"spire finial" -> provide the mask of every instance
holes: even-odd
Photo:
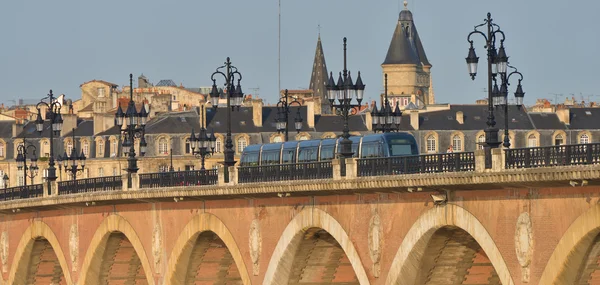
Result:
[[[319,23],[317,28],[318,30],[318,37],[320,40],[320,35],[321,27]]]
[[[406,0],[404,0],[403,5],[404,5],[404,9],[407,10],[408,1]]]

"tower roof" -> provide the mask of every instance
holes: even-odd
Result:
[[[322,45],[321,40],[319,35],[317,43],[315,55],[313,64],[313,68],[310,81],[309,88],[313,90],[314,96],[319,96],[322,100],[322,102],[327,102],[327,93],[326,86],[328,79],[327,74],[328,74],[325,60]]]
[[[407,9],[407,3],[405,0],[404,4],[405,8],[400,12],[398,21],[385,59],[383,64],[416,64],[431,65],[428,60],[421,42],[415,25],[414,25],[412,12]]]

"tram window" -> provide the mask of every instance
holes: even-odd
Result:
[[[395,156],[410,155],[412,154],[412,149],[411,145],[401,144],[391,144],[390,147],[391,156]]]
[[[321,149],[321,161],[325,161],[332,160],[334,157],[334,145],[330,145],[332,146],[322,146]]]
[[[317,159],[317,155],[318,149],[316,148],[308,148],[304,149],[300,149],[299,158],[299,162],[307,162],[316,161]]]
[[[295,161],[295,150],[288,150],[284,149],[283,152],[283,156],[282,163],[294,163]]]
[[[252,152],[250,153],[246,153],[248,154],[244,155],[241,162],[243,166],[257,166],[258,164],[258,156],[259,156],[258,152]]]
[[[362,151],[361,156],[362,158],[381,157],[381,147],[379,143],[367,143],[362,145]]]
[[[273,150],[269,151],[263,151],[261,157],[261,163],[262,165],[279,164],[279,151],[277,150]]]

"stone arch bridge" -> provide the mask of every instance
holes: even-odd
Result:
[[[483,170],[468,172],[355,177],[351,175],[319,180],[178,187],[102,192],[23,199],[0,203],[0,284],[236,284],[304,284],[377,285],[410,284],[600,284],[600,164],[546,168]]]

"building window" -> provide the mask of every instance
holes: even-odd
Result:
[[[113,176],[117,176],[117,168],[115,167],[113,167]]]
[[[219,138],[216,140],[215,147],[215,152],[217,153],[221,153],[222,151],[222,140],[223,139]]]
[[[89,143],[88,141],[84,141],[83,144],[83,152],[85,156],[85,157],[89,158]]]
[[[22,173],[21,172],[18,176],[17,186],[23,186],[24,184],[24,177]]]
[[[185,142],[185,153],[187,154],[191,154],[192,152],[191,145],[189,139],[186,139]]]
[[[69,140],[68,142],[67,140],[67,147],[66,145],[67,154],[70,156],[72,152],[73,148],[73,142]]]
[[[165,138],[161,138],[159,139],[158,140],[158,153],[161,154],[169,154],[169,146],[167,143],[167,139]]]
[[[167,172],[169,167],[168,166],[163,164],[164,165],[159,165],[158,172]]]
[[[0,157],[5,157],[5,145],[4,143],[0,143]]]
[[[580,137],[580,144],[589,144],[590,142],[589,136],[586,134],[582,134]]]
[[[428,153],[432,153],[436,152],[436,139],[434,135],[429,135],[426,140],[426,150]]]
[[[462,150],[462,140],[460,136],[458,135],[454,135],[452,139],[452,145],[453,151],[457,152],[461,152]]]
[[[409,102],[408,98],[404,98],[403,97],[401,106],[407,106]]]
[[[4,171],[2,170],[0,170],[0,188],[4,188],[5,186],[5,184],[4,179],[2,179],[4,176]],[[8,186],[7,184],[6,186]]]
[[[247,141],[246,138],[242,138],[244,137],[240,138],[239,137],[237,144],[237,149],[238,153],[242,153],[244,149],[247,145]]]
[[[485,135],[480,135],[477,139],[477,149],[484,149],[485,137]]]
[[[528,137],[527,142],[527,147],[537,147],[537,138],[534,134],[530,134]]]
[[[303,135],[299,136],[298,140],[300,141],[304,140],[308,140],[308,137],[306,135]]]
[[[111,141],[111,157],[116,157],[117,151],[117,141],[116,139]]]
[[[564,139],[562,135],[563,134],[558,134],[557,136],[556,134],[554,141],[554,145],[558,146],[560,145],[564,145]]]
[[[103,168],[99,168],[98,171],[98,175],[99,177],[103,177],[104,175],[104,173]]]
[[[99,142],[98,140],[97,151],[97,156],[99,157],[103,157],[104,155],[104,149],[105,149],[104,145],[104,141],[100,140]]]
[[[45,157],[49,157],[50,155],[49,147],[49,143],[48,141],[44,141],[42,144],[42,155]]]
[[[279,143],[282,142],[282,137],[278,135],[279,136],[275,136],[273,139],[274,144],[275,143]]]
[[[97,89],[98,93],[98,97],[100,98],[105,97],[105,88],[101,87],[103,88],[99,88]]]

